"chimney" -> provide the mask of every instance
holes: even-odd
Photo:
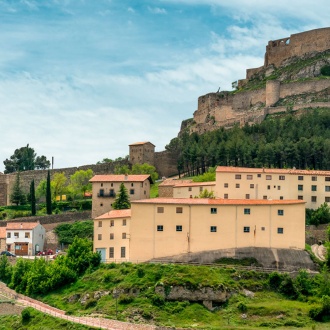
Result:
[[[125,181],[129,180],[128,179],[128,174],[125,174]]]

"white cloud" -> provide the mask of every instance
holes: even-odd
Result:
[[[164,8],[152,7],[148,7],[149,12],[153,13],[154,14],[166,14],[167,12]]]

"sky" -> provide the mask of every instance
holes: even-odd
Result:
[[[156,151],[162,151],[172,138],[177,137],[182,120],[192,118],[197,106],[198,96],[219,90],[231,90],[232,82],[245,77],[246,69],[262,66],[267,41],[287,37],[291,34],[329,26],[330,14],[328,0],[230,0],[14,0],[0,0],[0,172],[4,171],[3,161],[11,156],[15,150],[28,144],[34,149],[38,156],[45,155],[50,161],[54,156],[54,168],[72,167],[97,163],[105,158],[114,159],[128,155],[128,145],[135,142],[149,141],[156,145]]]

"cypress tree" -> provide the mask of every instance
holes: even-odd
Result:
[[[115,209],[117,210],[124,209],[128,209],[131,207],[129,199],[128,192],[126,188],[122,182],[120,186],[119,192],[112,206],[114,210]]]
[[[26,197],[22,190],[20,186],[20,176],[18,171],[16,177],[16,179],[13,188],[12,193],[10,196],[10,201],[18,206],[19,204],[22,205],[26,203]]]
[[[31,182],[30,186],[30,190],[31,206],[31,212],[32,216],[35,216],[36,214],[36,204],[35,191],[35,187],[34,178]]]
[[[52,214],[52,209],[51,192],[51,184],[50,175],[50,171],[48,170],[47,180],[46,191],[46,207],[47,213],[48,215]]]

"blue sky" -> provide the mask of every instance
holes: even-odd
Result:
[[[140,141],[150,141],[156,145],[156,151],[161,151],[179,131],[182,120],[192,117],[197,107],[197,98],[204,94],[220,90],[231,90],[231,82],[245,77],[245,69],[262,66],[266,44],[269,40],[282,38],[298,32],[329,26],[330,14],[328,0],[277,0],[233,0],[229,1],[211,0],[0,0],[0,112],[1,116],[0,145],[0,171],[4,170],[3,160],[10,157],[16,149],[28,144],[33,147],[38,155],[44,155],[49,159],[54,156],[54,168],[68,167],[92,164],[105,158],[123,157],[128,154],[128,144]]]

